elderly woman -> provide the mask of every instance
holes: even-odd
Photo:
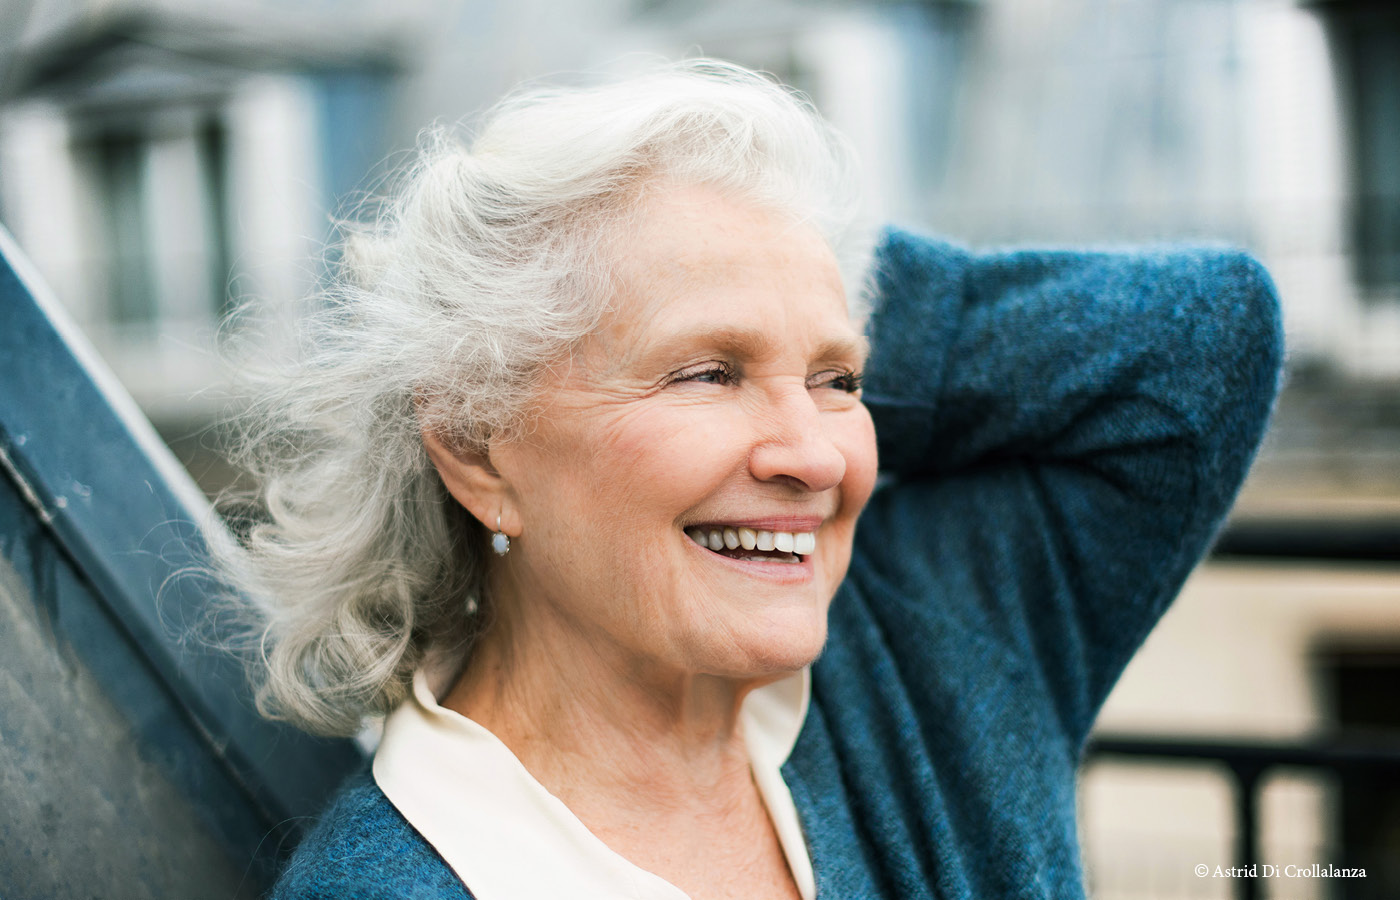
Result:
[[[724,64],[694,61],[606,87],[518,95],[490,116],[470,150],[445,142],[431,149],[376,222],[348,240],[337,301],[320,317],[307,360],[267,403],[261,461],[270,519],[252,530],[240,575],[251,594],[266,598],[264,709],[320,733],[354,733],[368,716],[387,716],[371,773],[350,783],[295,853],[276,897],[679,898],[1071,897],[1083,895],[1074,813],[1076,761],[1096,712],[1122,668],[1208,544],[1246,470],[1270,409],[1281,352],[1275,300],[1267,276],[1245,255],[1219,250],[975,253],[891,229],[878,240],[871,279],[860,278],[848,151],[804,102],[760,76]]]

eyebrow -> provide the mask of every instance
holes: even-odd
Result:
[[[761,330],[742,327],[721,325],[705,325],[700,327],[676,333],[644,349],[640,358],[649,360],[659,357],[671,356],[697,346],[714,347],[746,358],[761,358],[775,353],[775,343],[772,337]],[[852,361],[863,366],[868,354],[869,343],[866,338],[853,333],[848,335],[833,335],[820,342],[813,358],[819,361]]]

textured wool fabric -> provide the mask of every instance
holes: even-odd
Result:
[[[1028,251],[974,254],[945,243],[890,229],[879,246],[865,400],[875,420],[884,477],[858,527],[850,572],[832,604],[828,645],[813,668],[812,706],[784,771],[810,845],[819,898],[1067,898],[1084,896],[1075,824],[1075,774],[1085,736],[1116,678],[1207,547],[1241,482],[1262,434],[1277,386],[1282,346],[1277,300],[1268,276],[1251,257],[1231,250],[1171,248],[1128,252]],[[273,894],[279,898],[469,897],[463,885],[367,778],[349,785],[300,848]]]

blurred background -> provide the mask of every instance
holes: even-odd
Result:
[[[236,477],[216,453],[229,382],[213,348],[230,309],[249,298],[272,315],[293,315],[324,273],[319,255],[334,220],[377,182],[426,124],[468,118],[522,79],[616,66],[629,53],[716,55],[769,71],[805,91],[856,144],[864,160],[870,213],[976,245],[1220,240],[1250,248],[1270,267],[1283,297],[1289,346],[1288,381],[1268,440],[1224,537],[1111,697],[1081,781],[1082,834],[1091,895],[1102,898],[1400,898],[1400,512],[1400,6],[1361,0],[751,0],[707,3],[696,0],[281,0],[0,0],[0,220],[205,492],[215,495]],[[1275,866],[1366,866],[1367,878],[1197,878],[1195,865],[1228,867],[1243,854]],[[234,896],[196,848],[166,864],[218,884],[192,896]],[[17,779],[13,737],[8,758],[0,714],[0,784]],[[76,816],[49,810],[58,840]]]

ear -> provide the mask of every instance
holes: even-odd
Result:
[[[515,507],[511,500],[510,486],[491,464],[488,448],[480,448],[460,446],[454,441],[446,440],[435,431],[425,428],[421,431],[424,448],[451,496],[490,530],[496,531],[498,515],[501,530],[512,537],[519,536],[520,530]]]

